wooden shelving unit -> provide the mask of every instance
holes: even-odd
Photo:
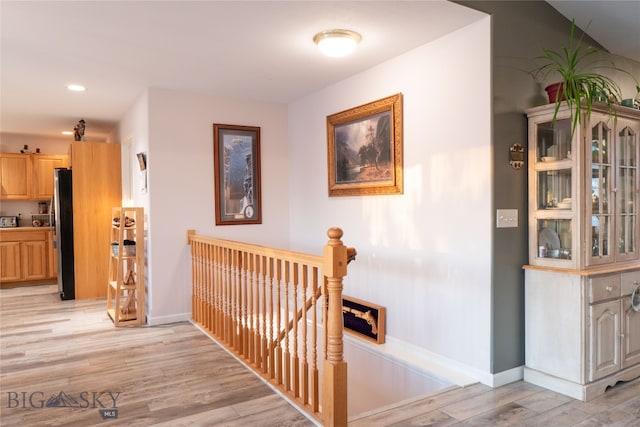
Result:
[[[111,240],[112,244],[109,267],[109,277],[107,289],[107,313],[113,321],[115,326],[136,325],[142,325],[146,323],[144,253],[144,209],[139,207],[114,207],[112,211]]]

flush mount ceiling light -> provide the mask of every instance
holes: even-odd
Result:
[[[360,34],[354,31],[341,29],[334,29],[332,30],[327,30],[317,33],[313,38],[314,43],[316,43],[321,51],[326,55],[332,57],[343,57],[353,52],[362,38]]]
[[[68,90],[78,92],[82,92],[86,90],[87,89],[83,86],[78,84],[71,84],[67,85],[67,87]]]

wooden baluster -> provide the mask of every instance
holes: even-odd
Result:
[[[284,374],[283,383],[287,391],[291,390],[291,368],[290,349],[289,330],[287,330],[284,338],[285,342],[284,347]],[[289,303],[290,271],[291,267],[290,262],[286,260],[285,265],[284,283],[285,281],[285,293],[284,297],[285,303],[285,324],[288,329],[290,324],[289,315],[290,312]]]
[[[326,426],[347,426],[347,365],[343,358],[343,325],[342,302],[343,278],[347,273],[347,248],[340,239],[344,235],[340,228],[330,228],[327,233],[329,239],[324,249],[324,273],[327,278],[328,308],[326,328],[327,332],[327,357],[324,363],[323,372],[323,419]]]
[[[215,282],[216,302],[216,310],[215,329],[217,337],[222,340],[223,338],[224,312],[224,271],[223,248],[219,246],[216,246],[216,278]]]
[[[268,351],[269,357],[268,372],[271,379],[275,378],[275,365],[274,354],[275,350],[274,329],[275,314],[274,301],[274,282],[275,278],[274,269],[274,258],[270,257],[269,260],[269,313],[268,336]]]
[[[231,283],[230,283],[232,295],[231,296],[232,301],[231,314],[231,321],[230,325],[232,337],[231,342],[232,348],[241,353],[241,349],[239,343],[239,326],[238,321],[239,317],[240,301],[239,251],[235,250],[231,250],[231,261],[232,269],[231,274]]]
[[[292,385],[292,390],[295,397],[299,397],[299,383],[300,385],[299,376],[300,374],[299,369],[298,346],[299,346],[298,339],[298,326],[299,320],[295,319],[293,326],[293,335],[292,340],[294,344],[293,346],[292,369],[291,367],[293,384]],[[300,283],[299,280],[299,263],[292,263],[293,275],[293,313],[298,313],[298,288]]]
[[[242,344],[243,339],[242,326],[242,320],[243,294],[242,289],[243,285],[242,274],[242,262],[241,253],[238,249],[235,256],[236,262],[236,310],[234,318],[235,322],[234,333],[236,337],[236,346],[238,353],[242,355],[244,350]]]
[[[323,283],[321,292],[322,298],[322,305],[321,309],[322,311],[323,339],[323,352],[322,359],[326,360],[328,356],[328,331],[326,327],[328,320],[328,299],[327,282],[327,278],[323,276]]]
[[[250,253],[246,253],[246,259],[248,271],[247,274],[247,318],[246,322],[247,338],[247,353],[249,362],[255,362],[254,331],[254,321],[255,317],[254,312],[254,296],[255,298],[254,289],[255,278],[254,259],[254,255]]]
[[[253,346],[253,362],[255,366],[260,366],[260,336],[259,329],[260,325],[259,323],[260,315],[259,306],[260,290],[259,284],[260,276],[260,268],[259,255],[254,254],[252,257],[254,269],[254,277],[252,309],[253,317],[252,321],[253,323],[252,329],[253,337],[252,348]]]
[[[205,297],[205,288],[206,284],[205,280],[206,262],[206,258],[203,253],[204,248],[202,243],[198,242],[191,245],[193,250],[197,251],[198,260],[195,274],[197,277],[197,304],[194,306],[197,311],[197,322],[206,329],[206,315],[205,306],[206,302]]]
[[[198,255],[197,275],[198,287],[198,293],[197,297],[198,299],[196,307],[197,309],[197,320],[200,325],[206,329],[207,327],[206,303],[206,298],[205,294],[207,285],[206,276],[208,264],[208,260],[206,256],[206,247],[203,243],[199,242],[192,248],[197,251]]]
[[[232,313],[233,300],[232,291],[232,249],[228,248],[225,248],[225,260],[224,258],[225,274],[224,280],[225,288],[225,295],[224,299],[225,303],[225,324],[224,331],[225,341],[230,348],[233,349],[233,344],[232,327],[231,323],[233,318]]]
[[[318,345],[317,332],[318,328],[317,309],[317,298],[319,286],[318,278],[320,273],[317,267],[313,267],[313,277],[312,275],[313,285],[312,302],[311,306],[312,314],[312,360],[311,358],[312,366],[312,408],[314,413],[319,412],[319,379],[318,358],[317,349]]]
[[[212,260],[211,282],[209,291],[210,297],[210,303],[212,308],[209,321],[211,325],[210,328],[214,336],[218,336],[219,314],[219,297],[218,293],[219,275],[219,270],[218,247],[212,244],[209,249]]]
[[[198,313],[198,299],[199,293],[197,275],[197,252],[196,248],[197,244],[189,241],[190,246],[191,260],[192,288],[192,316],[195,322],[199,324]]]
[[[214,322],[213,321],[215,313],[215,305],[214,288],[213,288],[215,281],[215,254],[213,245],[207,243],[207,254],[209,261],[207,276],[207,283],[205,291],[206,304],[207,314],[206,312],[207,329],[215,336]]]
[[[277,304],[276,311],[276,331],[274,336],[279,338],[279,334],[282,328],[281,318],[282,304],[281,305],[282,295],[281,289],[282,283],[282,265],[283,261],[279,259],[276,259],[276,300]],[[282,349],[281,340],[275,337],[275,369],[276,367],[275,378],[277,384],[282,384],[283,378]]]
[[[211,311],[209,294],[210,278],[212,265],[211,264],[212,262],[209,251],[210,245],[201,242],[198,244],[199,248],[199,252],[204,255],[207,261],[200,274],[200,277],[202,281],[202,286],[200,292],[200,297],[201,301],[199,318],[201,319],[201,325],[207,330],[211,331],[210,326],[210,311]]]
[[[302,347],[301,346],[302,353],[301,380],[302,378],[301,391],[301,396],[304,404],[309,404],[309,367],[307,357],[307,347],[308,343],[307,330],[307,310],[304,310],[301,323],[302,329],[302,335],[301,339]],[[302,267],[302,291],[301,300],[304,306],[307,300],[308,280],[308,265],[304,264]]]
[[[263,372],[267,372],[268,353],[267,340],[267,309],[266,305],[267,301],[267,283],[268,278],[267,269],[267,260],[265,256],[261,256],[262,281],[261,286],[261,303],[262,307],[261,312],[261,357],[261,365]]]
[[[248,296],[250,289],[250,274],[248,258],[248,253],[244,251],[242,253],[242,277],[241,275],[242,283],[242,299],[241,322],[241,327],[242,335],[241,346],[243,350],[243,355],[245,359],[249,359],[249,353],[248,338],[249,334],[248,321],[248,306],[249,302]]]
[[[252,304],[252,325],[253,343],[252,341],[253,354],[252,361],[255,366],[260,366],[260,325],[259,321],[260,315],[260,301],[259,303],[260,287],[259,283],[260,277],[260,268],[259,255],[255,254],[252,254],[252,259],[254,270],[253,299]]]
[[[196,323],[200,323],[198,317],[198,299],[199,293],[197,275],[197,253],[196,248],[197,244],[189,242],[190,246],[191,262],[192,286],[192,317]]]

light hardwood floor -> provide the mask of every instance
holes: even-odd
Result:
[[[186,322],[162,326],[115,328],[105,315],[105,300],[59,301],[54,286],[35,286],[0,290],[0,392],[0,426],[90,426],[98,424],[136,426],[309,426],[315,425],[191,324]],[[479,383],[465,388],[454,387],[443,392],[373,411],[350,420],[349,426],[421,426],[434,425],[507,426],[640,426],[640,378],[617,386],[586,404],[521,381],[494,389]],[[42,407],[51,396],[58,396],[61,391],[74,400],[65,407]],[[103,419],[101,412],[114,408],[112,395],[116,399],[117,419]]]

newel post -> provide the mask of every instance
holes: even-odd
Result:
[[[323,254],[324,262],[324,273],[327,278],[328,308],[327,319],[327,357],[324,362],[323,379],[323,393],[322,407],[323,418],[326,426],[347,426],[347,365],[343,358],[343,323],[342,302],[343,278],[347,273],[347,263],[355,257],[355,249],[345,247],[340,239],[344,232],[339,228],[330,228],[327,233],[329,240],[325,246]]]

